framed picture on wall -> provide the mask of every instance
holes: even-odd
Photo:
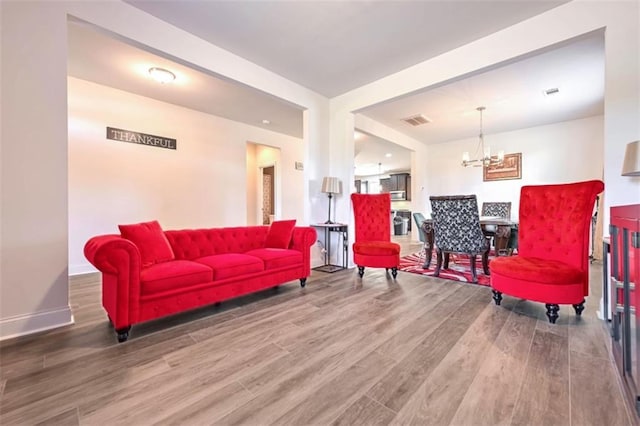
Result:
[[[503,163],[483,167],[483,181],[494,181],[501,180],[522,179],[522,153],[515,153],[511,154],[505,154]]]

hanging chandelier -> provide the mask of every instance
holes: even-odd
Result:
[[[496,165],[501,164],[504,160],[504,151],[500,150],[497,156],[491,156],[490,148],[489,146],[485,147],[484,143],[483,126],[483,112],[486,108],[484,106],[480,106],[475,109],[480,112],[480,129],[478,146],[476,150],[475,158],[471,159],[468,152],[464,152],[462,158],[462,165],[465,167],[471,166],[476,167],[487,167],[491,165]]]

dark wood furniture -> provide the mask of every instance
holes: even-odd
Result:
[[[385,179],[380,179],[380,192],[383,193],[387,193],[391,191],[391,179],[389,178],[383,178]]]
[[[636,310],[640,301],[635,287],[640,284],[640,204],[623,206],[611,207],[610,222],[610,247],[605,240],[604,245],[606,256],[606,249],[610,248],[610,289],[609,294],[610,310],[612,318],[611,325],[612,347],[613,356],[622,379],[626,395],[629,401],[636,409],[636,413],[640,413],[640,371],[640,340],[639,336],[640,326]]]
[[[508,248],[508,244],[511,234],[511,230],[513,226],[517,225],[517,222],[509,219],[494,217],[490,217],[480,216],[480,224],[484,233],[485,225],[492,225],[497,227],[494,235],[496,251],[495,250],[496,256],[507,254],[511,254]],[[434,243],[434,237],[433,220],[430,218],[426,218],[422,223],[421,228],[426,238],[425,246],[426,254],[425,262],[423,268],[429,268],[433,251]]]
[[[394,174],[390,174],[389,178],[380,179],[380,192],[384,193],[396,191],[404,191],[406,196],[406,201],[411,201],[411,175],[408,173],[396,173]]]

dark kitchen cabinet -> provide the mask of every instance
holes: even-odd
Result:
[[[411,200],[411,177],[409,173],[399,173],[397,174],[391,174],[389,180],[389,191],[404,191],[406,195],[406,200],[409,201]]]
[[[407,173],[400,174],[394,174],[390,175],[390,179],[391,191],[406,191],[407,185],[407,177],[410,175]]]
[[[392,188],[391,190],[391,178],[386,178],[384,179],[380,179],[380,192],[383,193],[387,193],[393,190]]]

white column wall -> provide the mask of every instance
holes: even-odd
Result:
[[[66,102],[67,28],[65,11],[54,3],[2,2],[1,43],[1,65],[2,162],[1,167],[2,230],[0,274],[2,278],[0,290],[0,339],[71,323],[72,317],[68,302],[67,240],[68,236],[67,214],[67,113]]]

